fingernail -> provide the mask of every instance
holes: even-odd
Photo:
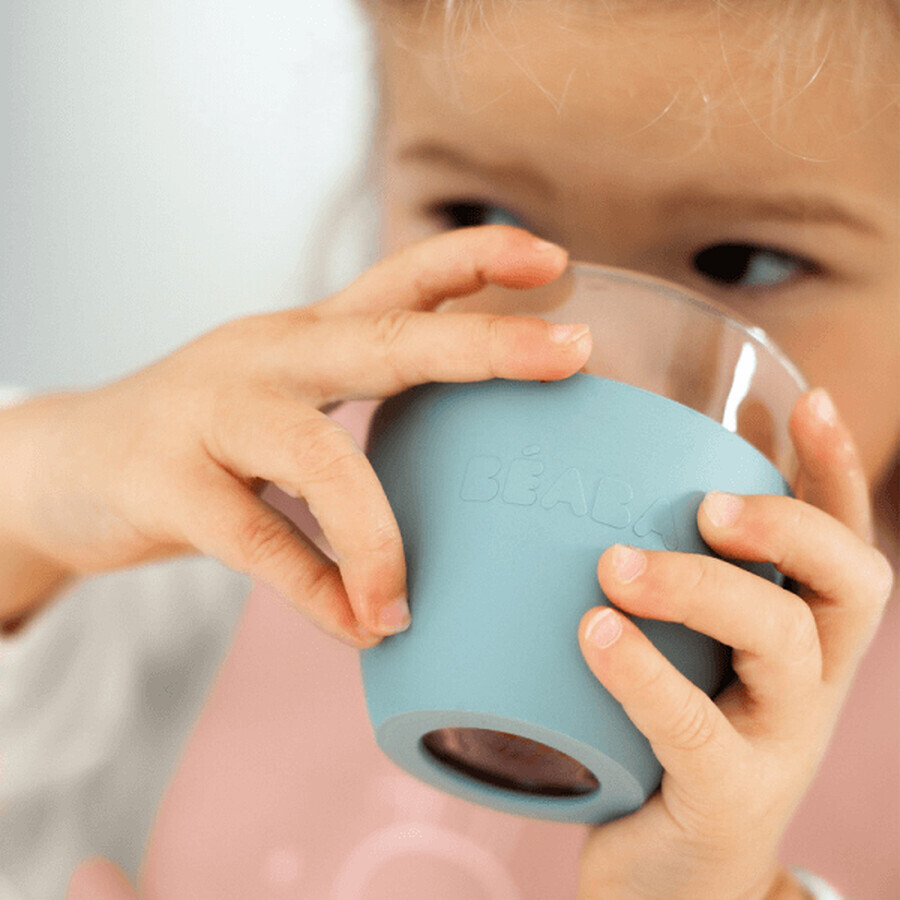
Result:
[[[550,327],[549,334],[552,341],[559,344],[567,344],[576,342],[589,333],[589,325],[585,324],[557,324]]]
[[[735,495],[711,490],[704,499],[704,509],[711,522],[718,527],[728,527],[734,525],[738,519],[744,506],[743,499]]]
[[[411,619],[407,602],[406,600],[401,598],[381,609],[378,619],[380,628],[391,633],[395,633],[405,631],[411,623]]]
[[[588,626],[586,633],[586,640],[600,648],[606,648],[612,645],[618,638],[622,631],[622,625],[619,616],[610,608],[604,608],[593,617]]]
[[[830,425],[834,425],[836,421],[837,415],[833,402],[827,392],[824,388],[817,388],[809,394],[809,406],[817,417],[824,423]]]
[[[625,583],[631,582],[646,569],[647,561],[645,554],[633,548],[622,545],[616,545],[613,550],[612,557],[612,566],[620,582]]]

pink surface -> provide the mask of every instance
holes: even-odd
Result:
[[[254,586],[235,640],[162,804],[144,866],[143,891],[152,900],[279,898],[302,900],[556,900],[576,897],[578,855],[587,829],[497,813],[445,795],[409,777],[378,750],[367,718],[357,651],[324,634],[262,584]],[[900,610],[894,601],[860,674],[822,771],[787,835],[782,859],[815,871],[857,900],[900,897],[900,718],[898,710]],[[349,429],[362,447],[374,403],[353,403],[337,409],[331,416]],[[281,497],[277,501],[311,537],[319,533],[304,505]]]
[[[875,639],[863,661],[843,711],[841,719],[817,777],[789,829],[782,847],[782,858],[829,879],[852,900],[895,900],[900,897],[900,591],[895,590]]]

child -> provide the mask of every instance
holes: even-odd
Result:
[[[564,247],[571,258],[649,272],[702,292],[765,328],[817,387],[797,404],[791,427],[802,471],[793,498],[711,496],[700,508],[700,533],[723,557],[772,560],[799,585],[799,596],[745,576],[737,567],[670,553],[647,553],[629,561],[611,549],[598,560],[598,579],[611,600],[627,613],[685,622],[734,646],[740,685],[712,704],[662,666],[627,618],[586,613],[577,634],[585,661],[647,735],[666,770],[660,793],[633,815],[587,832],[577,869],[578,897],[799,898],[804,875],[779,866],[778,846],[820,763],[856,670],[885,611],[893,573],[872,540],[894,553],[900,404],[898,201],[897,10],[888,3],[684,2],[371,2],[382,101],[377,154],[385,259],[345,289],[309,307],[231,322],[142,371],[96,391],[39,398],[0,417],[4,616],[27,616],[72,576],[198,550],[265,581],[332,635],[361,648],[408,626],[402,549],[393,515],[356,442],[324,414],[343,398],[380,398],[419,382],[566,378],[584,365],[591,339],[565,343],[541,320],[476,313],[466,299],[486,283],[525,288],[560,274],[566,253],[536,241],[523,229]],[[282,784],[239,839],[226,826],[245,811],[217,798],[199,819],[177,801],[177,778],[147,867],[149,896],[220,896],[211,883],[236,884],[231,859],[249,856],[255,833],[287,843],[295,795]],[[494,897],[566,897],[573,878],[535,838],[566,827],[528,822],[517,838],[555,889],[497,874]],[[336,554],[340,569],[257,496],[267,480],[306,500]],[[888,798],[863,817],[877,829],[896,812],[897,781],[859,765],[860,795]],[[266,856],[268,880],[313,897],[296,855]],[[248,760],[290,744],[257,715],[243,732]],[[328,795],[299,811],[306,822],[322,822],[340,774]],[[180,877],[171,861],[190,838],[207,861],[186,860]],[[881,871],[885,897],[900,886],[888,860],[865,860]],[[216,738],[219,754],[234,752],[234,729]],[[332,896],[356,897],[345,879]],[[355,807],[337,806],[350,829]]]

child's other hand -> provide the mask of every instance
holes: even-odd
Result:
[[[714,898],[722,900],[804,895],[776,860],[779,841],[819,765],[860,658],[874,634],[892,585],[892,567],[871,545],[871,515],[865,479],[850,434],[831,412],[823,391],[803,396],[791,416],[791,433],[802,466],[796,499],[777,496],[744,496],[737,504],[712,494],[701,505],[697,517],[703,539],[719,554],[730,559],[769,561],[799,585],[799,596],[725,561],[699,555],[645,552],[646,567],[626,583],[616,576],[617,548],[606,551],[598,563],[598,578],[609,600],[628,614],[682,623],[734,647],[733,666],[739,678],[713,702],[667,662],[630,620],[611,614],[622,625],[620,636],[603,649],[587,638],[596,609],[586,614],[579,627],[579,643],[591,669],[645,735],[665,770],[660,788],[638,812],[590,831],[582,852],[579,900],[622,898]]]
[[[566,252],[510,226],[486,226],[442,234],[408,247],[378,263],[342,291],[311,306],[242,318],[222,325],[144,369],[96,390],[49,395],[8,411],[0,424],[0,458],[7,466],[7,484],[0,483],[1,532],[10,522],[16,539],[78,574],[102,572],[159,558],[198,551],[266,581],[330,633],[356,647],[370,646],[403,624],[404,605],[392,611],[392,603],[405,596],[406,572],[399,528],[379,480],[353,436],[321,410],[349,398],[382,398],[424,382],[470,382],[494,378],[548,380],[567,378],[585,364],[591,341],[554,342],[554,326],[539,318],[431,311],[444,299],[471,294],[489,283],[515,288],[535,287],[556,278],[566,265]],[[305,500],[337,557],[337,565],[257,495],[268,481]]]

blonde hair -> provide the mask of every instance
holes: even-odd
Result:
[[[726,21],[758,29],[761,22],[767,25],[767,39],[753,49],[761,63],[771,68],[776,81],[797,80],[792,73],[799,67],[816,73],[824,64],[835,41],[851,41],[856,66],[846,73],[847,84],[860,89],[876,79],[879,85],[892,87],[895,100],[900,99],[900,0],[360,0],[362,7],[376,22],[391,23],[403,19],[412,30],[433,26],[435,14],[441,14],[446,46],[466,39],[478,24],[497,12],[509,12],[516,8],[556,7],[565,16],[606,15],[613,24],[619,10],[658,12],[662,7],[685,12],[698,7],[718,19],[722,32]]]
[[[652,16],[651,27],[658,27],[656,17],[662,12],[681,20],[678,27],[689,27],[698,15],[718,30],[722,59],[737,98],[756,127],[781,151],[811,161],[828,161],[834,149],[826,143],[839,140],[885,114],[900,111],[900,0],[359,0],[381,34],[377,54],[385,40],[412,47],[420,35],[440,29],[443,42],[442,53],[453,91],[457,77],[454,64],[468,41],[483,33],[497,39],[492,23],[510,19],[516,10],[548,10],[559,13],[558,27],[574,40],[588,40],[580,26],[602,16],[610,27],[641,27],[641,14]],[[785,142],[781,139],[802,99],[826,68],[833,83],[843,83],[842,96],[854,113],[835,118],[835,130],[827,141]],[[696,95],[681,95],[682,116],[696,115],[708,134],[714,123],[706,90],[698,83]],[[565,98],[555,96],[528,74],[559,114]],[[754,96],[744,95],[743,84],[754,83]],[[891,141],[895,129],[888,124],[884,139]],[[679,90],[673,86],[673,99],[667,111],[674,106]],[[748,80],[744,76],[755,73],[761,77]],[[510,56],[516,50],[503,47]],[[628,22],[620,17],[627,10]]]

